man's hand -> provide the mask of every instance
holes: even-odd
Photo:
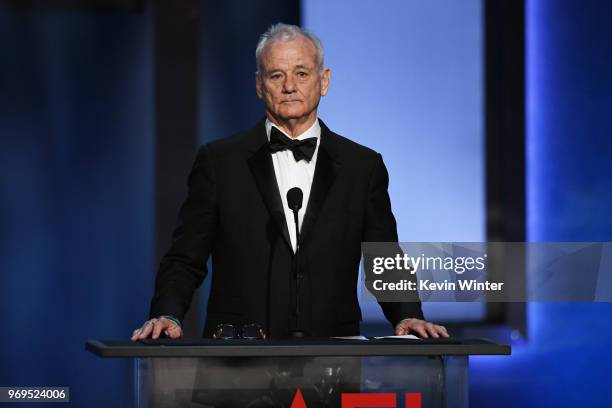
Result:
[[[438,325],[422,320],[414,318],[410,318],[400,321],[395,328],[395,334],[400,335],[415,334],[422,338],[427,338],[431,337],[435,338],[444,337],[448,338],[449,334],[444,326]]]
[[[164,317],[151,319],[145,322],[141,328],[134,330],[131,340],[136,341],[147,338],[150,336],[154,339],[158,339],[162,331],[170,338],[174,339],[182,337],[183,333],[181,327],[175,322]]]

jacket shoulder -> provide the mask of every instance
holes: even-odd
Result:
[[[369,164],[380,161],[381,156],[379,153],[373,149],[356,142],[353,140],[339,134],[330,131],[335,147],[342,157],[350,161],[364,164],[368,163]]]
[[[380,154],[371,148],[356,142],[350,138],[332,132],[337,139],[338,142],[343,145],[343,147],[353,151],[354,153],[359,154],[373,156]]]

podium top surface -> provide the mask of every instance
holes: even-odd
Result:
[[[403,339],[357,340],[333,339],[260,340],[224,340],[202,339],[159,339],[134,342],[127,340],[88,340],[85,345],[87,350],[103,358],[180,357],[288,357],[303,356],[307,357],[322,356],[405,356],[480,355],[511,355],[510,345],[501,345],[485,340],[432,339],[412,340]]]

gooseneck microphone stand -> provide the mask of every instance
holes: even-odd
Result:
[[[296,329],[291,331],[291,336],[296,337],[305,337],[305,332],[299,329],[300,323],[301,283],[303,276],[300,272],[299,263],[300,241],[299,219],[298,215],[299,211],[302,206],[303,197],[303,193],[301,189],[297,187],[292,187],[287,193],[287,202],[289,207],[292,211],[294,216],[294,222],[296,234],[296,250],[292,258],[292,270],[295,281],[295,301],[293,313],[298,324]]]

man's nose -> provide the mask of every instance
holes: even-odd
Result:
[[[295,92],[296,88],[295,87],[295,83],[291,77],[287,77],[284,82],[283,87],[283,91],[286,93],[291,93]]]

